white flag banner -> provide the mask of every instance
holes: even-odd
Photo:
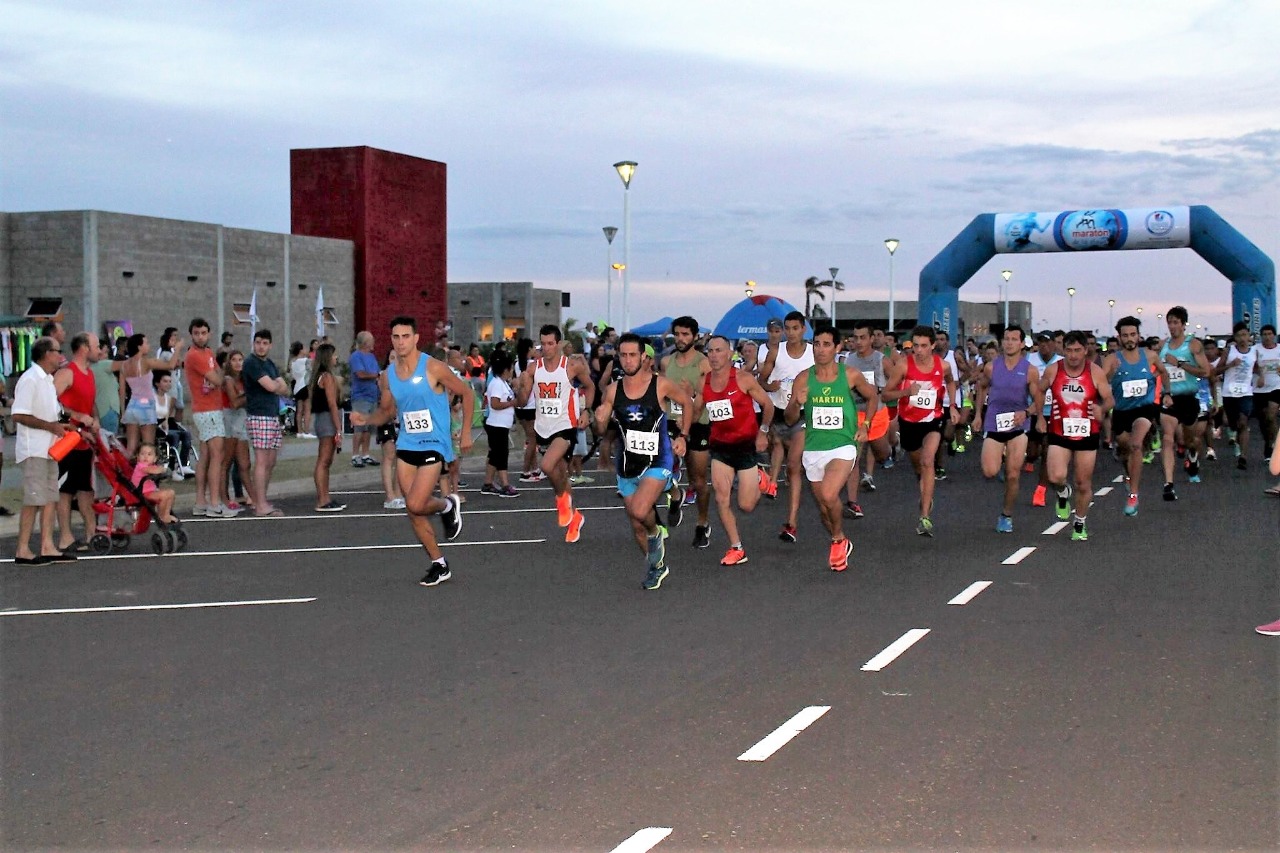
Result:
[[[323,289],[322,286],[317,289],[317,296],[315,308],[316,334],[316,338],[323,338],[325,334],[325,325],[324,308]]]
[[[251,329],[250,340],[256,333],[256,327],[259,321],[256,311],[256,299],[257,293],[255,288],[252,295],[249,310],[249,314]]]

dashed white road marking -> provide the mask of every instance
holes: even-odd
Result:
[[[881,670],[930,632],[930,629],[915,628],[908,631],[861,667],[861,671],[868,671],[877,672]]]
[[[644,853],[654,847],[672,833],[673,828],[657,827],[650,827],[638,831],[613,849],[612,853]]]
[[[964,605],[968,603],[987,588],[992,585],[993,581],[976,581],[948,602],[949,605]]]
[[[1068,521],[1058,521],[1051,525],[1043,531],[1043,535],[1054,535],[1069,526],[1070,522]]]
[[[1109,494],[1113,491],[1113,487],[1107,486],[1099,489],[1094,492],[1094,496],[1104,496]]]
[[[738,761],[764,761],[823,715],[830,710],[830,706],[810,706],[803,709],[773,732],[738,757]]]
[[[1125,481],[1125,477],[1123,474],[1116,477],[1112,481],[1112,483],[1122,483]]]
[[[95,607],[25,610],[0,610],[0,617],[14,616],[114,612],[123,611],[143,611],[232,607],[289,604],[315,602],[316,597],[305,598],[192,603]]]
[[[1037,549],[1032,546],[1026,546],[1019,549],[1002,561],[1002,565],[1016,565],[1022,561]]]

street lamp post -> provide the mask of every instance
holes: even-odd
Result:
[[[613,325],[612,306],[612,272],[613,266],[611,250],[612,243],[618,229],[612,226],[603,227],[603,232],[608,244],[607,253],[607,267],[606,271],[607,293],[606,325],[612,327]]]
[[[837,319],[837,308],[836,293],[837,289],[842,290],[843,286],[837,284],[836,279],[839,269],[833,266],[829,269],[832,285],[831,320],[832,326],[838,328]]]
[[[1143,309],[1139,305],[1136,309],[1137,320],[1141,321]]]
[[[889,253],[890,258],[889,267],[889,296],[888,331],[892,333],[896,331],[895,318],[894,277],[893,261],[896,250],[900,244],[899,240],[892,238],[884,239],[884,244]]]
[[[1001,270],[1001,275],[1004,281],[1003,289],[1004,293],[1004,325],[1006,329],[1009,325],[1009,283],[1013,273],[1010,269]]]
[[[1114,329],[1114,307],[1116,303],[1116,299],[1108,299],[1109,313],[1109,329]]]
[[[622,277],[623,281],[622,298],[622,327],[624,331],[630,329],[629,300],[629,270],[630,264],[629,257],[630,235],[629,186],[637,165],[634,161],[621,161],[613,165],[624,185],[624,223],[623,228],[624,240],[623,249],[624,255]]]
[[[1068,328],[1068,331],[1074,330],[1073,313],[1074,297],[1076,293],[1076,289],[1074,287],[1070,287],[1066,289],[1069,297]]]
[[[745,286],[744,290],[747,298],[749,299],[753,296],[756,283],[752,280],[745,281]]]
[[[619,280],[621,281],[624,279],[626,266],[624,263],[613,263],[611,266],[612,270],[616,272]],[[610,326],[613,325],[612,321],[611,319]]]

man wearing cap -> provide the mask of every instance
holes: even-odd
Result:
[[[1028,435],[1025,461],[1034,472],[1039,461],[1039,481],[1033,495],[1032,505],[1042,507],[1046,505],[1047,490],[1049,483],[1045,453],[1046,435],[1040,428],[1046,423],[1051,413],[1052,398],[1046,396],[1042,413],[1043,419],[1031,419]],[[1029,362],[1036,369],[1039,376],[1044,376],[1048,366],[1062,360],[1063,356],[1056,351],[1053,334],[1045,329],[1034,335],[1035,348],[1027,357]]]

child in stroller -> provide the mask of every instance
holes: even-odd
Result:
[[[145,442],[139,446],[137,459],[131,477],[132,485],[140,487],[145,501],[155,508],[157,517],[166,524],[175,525],[180,522],[171,512],[177,494],[170,488],[159,489],[158,480],[169,476],[169,469],[158,463],[156,446]]]
[[[172,513],[173,490],[143,486],[144,478],[168,475],[153,473],[157,470],[164,471],[163,466],[156,465],[155,446],[149,444],[146,456],[151,465],[140,463],[137,476],[123,448],[115,438],[100,432],[89,437],[94,453],[95,468],[110,486],[111,495],[94,500],[94,510],[98,520],[88,545],[97,553],[127,549],[133,535],[142,535],[150,531],[150,543],[155,554],[160,555],[185,549],[189,537]],[[158,529],[151,530],[153,518]]]

